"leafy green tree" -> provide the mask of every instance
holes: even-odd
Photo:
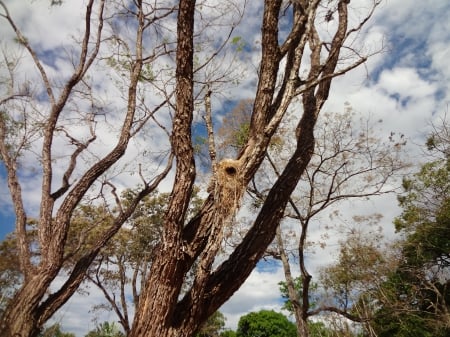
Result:
[[[229,113],[224,116],[223,122],[218,130],[217,134],[219,141],[218,150],[221,157],[231,157],[236,156],[245,145],[248,139],[253,101],[248,99],[239,102]]]
[[[295,324],[289,321],[287,317],[280,313],[270,310],[262,310],[258,312],[252,312],[241,317],[238,323],[237,333],[237,337],[296,337],[297,335]]]
[[[93,263],[87,274],[87,279],[98,287],[103,293],[106,303],[99,304],[94,307],[94,311],[105,310],[114,312],[117,316],[118,320],[126,334],[130,333],[131,325],[130,311],[134,311],[139,301],[140,291],[144,286],[144,282],[150,269],[157,248],[161,241],[165,213],[170,194],[154,191],[140,202],[132,216],[127,220],[126,225],[119,230],[112,241],[107,244]],[[197,188],[192,197],[188,211],[188,220],[198,212],[203,201],[199,196]],[[127,190],[121,194],[122,203],[126,205],[136,198],[137,191]],[[215,326],[219,329],[220,318],[225,319],[217,312],[208,319],[209,327]],[[90,223],[84,214],[87,210],[85,208],[83,212],[78,212],[76,221],[85,225]],[[96,218],[105,218],[105,215],[101,215],[102,209]],[[187,276],[185,287],[189,284],[191,278]],[[94,211],[90,208],[88,213]]]
[[[130,311],[135,309],[139,301],[140,290],[151,266],[155,251],[161,239],[164,216],[167,206],[168,194],[154,191],[140,202],[132,216],[127,220],[126,225],[119,230],[113,240],[109,242],[99,254],[89,269],[87,275],[87,279],[99,288],[103,293],[106,303],[96,304],[93,311],[107,310],[115,313],[126,334],[130,332],[131,324]],[[136,191],[127,190],[122,193],[121,199],[125,206],[136,197]],[[82,222],[86,226],[84,212],[77,214],[76,222]]]
[[[396,268],[397,260],[391,246],[382,244],[384,239],[379,230],[353,229],[347,234],[347,237],[339,242],[339,252],[336,261],[331,264],[320,269],[319,276],[320,289],[322,290],[321,305],[332,312],[338,313],[349,320],[343,320],[331,315],[328,319],[330,328],[344,336],[352,331],[352,326],[367,331],[372,331],[368,323],[373,316],[375,309],[374,303],[378,300],[379,291],[390,272]],[[367,219],[360,219],[365,223],[371,221]]]
[[[427,149],[431,155],[431,160],[423,165],[419,171],[411,177],[404,180],[403,185],[405,193],[399,197],[399,202],[404,211],[394,222],[397,230],[404,236],[399,245],[400,257],[398,266],[385,283],[379,297],[381,308],[377,311],[373,325],[375,330],[380,337],[389,336],[409,337],[414,336],[448,336],[450,332],[450,165],[449,151],[450,146],[449,125],[444,121],[440,127],[435,128],[426,143]]]
[[[226,330],[222,332],[221,331],[220,337],[237,337],[237,333],[235,331],[231,330]]]
[[[403,183],[406,195],[399,197],[400,205],[403,209],[403,213],[395,222],[396,229],[407,236],[403,246],[403,254],[407,259],[406,264],[412,266],[422,266],[427,263],[432,263],[437,268],[435,272],[440,272],[450,266],[450,225],[450,159],[445,158],[424,164],[419,172],[410,179],[405,179]]]
[[[20,264],[19,258],[17,236],[15,232],[11,232],[0,243],[0,317],[15,293],[20,287],[23,281],[23,273]],[[37,222],[33,219],[27,219],[27,240],[33,245],[37,245]],[[30,252],[32,258],[39,260],[39,250],[33,249]]]

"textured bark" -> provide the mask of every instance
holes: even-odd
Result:
[[[292,306],[296,324],[298,337],[308,337],[309,334],[307,325],[307,321],[303,317],[302,309],[305,303],[301,303],[298,293],[295,287],[295,281],[292,275],[288,257],[286,251],[284,247],[284,243],[280,228],[278,226],[276,236],[278,249],[280,258],[282,262],[286,283],[286,287],[288,292],[288,296]]]
[[[64,262],[64,251],[72,213],[87,191],[98,178],[123,156],[130,140],[136,106],[136,90],[142,67],[142,52],[143,14],[139,15],[140,20],[136,35],[136,45],[137,55],[131,69],[130,83],[128,91],[128,104],[119,138],[113,150],[89,168],[69,191],[67,182],[76,163],[77,156],[84,150],[83,146],[77,148],[71,157],[71,161],[64,177],[62,186],[55,193],[51,192],[53,169],[52,144],[56,126],[59,116],[74,88],[81,80],[97,56],[100,44],[104,1],[99,2],[97,38],[93,49],[88,53],[91,34],[91,17],[94,0],[90,0],[86,8],[86,21],[85,34],[81,49],[79,64],[57,98],[54,95],[51,84],[39,60],[34,51],[25,39],[21,39],[22,35],[6,11],[8,20],[19,38],[31,54],[45,84],[51,105],[51,109],[44,131],[44,140],[42,150],[43,175],[41,205],[39,220],[40,263],[31,269],[31,260],[27,254],[21,254],[21,259],[29,261],[21,263],[25,277],[23,285],[8,304],[0,323],[0,336],[29,337],[36,336],[43,325],[76,291],[83,280],[86,272],[99,251],[118,230],[133,212],[140,200],[154,190],[170,170],[171,160],[164,171],[150,184],[145,186],[127,209],[121,211],[110,228],[103,232],[96,242],[75,264],[63,286],[48,296],[48,289],[61,270]],[[17,233],[20,243],[26,242],[26,233],[19,230],[25,226],[26,216],[18,211]],[[12,193],[19,190],[15,187],[16,167],[12,164],[6,167]],[[55,201],[67,192],[55,215],[53,215]],[[14,201],[16,209],[21,207],[21,198]],[[24,249],[31,250],[30,246]]]
[[[186,247],[182,235],[182,231],[195,177],[195,166],[191,135],[191,126],[193,115],[193,47],[195,0],[180,0],[178,12],[177,38],[178,42],[176,62],[176,105],[177,109],[173,121],[172,148],[176,158],[176,168],[175,181],[169,203],[164,229],[162,244],[152,266],[149,279],[139,298],[139,304],[136,312],[130,337],[145,336],[172,336],[187,335],[193,331],[183,333],[177,332],[177,328],[173,326],[174,319],[173,314],[187,269],[186,258]]]
[[[296,97],[302,98],[302,107],[296,133],[296,144],[290,159],[273,185],[252,226],[234,252],[219,266],[213,269],[213,263],[222,242],[224,225],[233,214],[234,209],[224,210],[220,193],[214,189],[208,196],[200,212],[186,225],[187,209],[191,198],[196,175],[191,133],[194,109],[194,55],[194,48],[196,1],[180,0],[178,5],[175,86],[176,105],[169,103],[173,93],[166,92],[166,101],[160,104],[174,109],[170,139],[173,153],[165,169],[151,184],[147,183],[127,209],[120,209],[113,223],[75,264],[66,282],[60,289],[46,297],[49,286],[61,270],[64,260],[64,250],[73,211],[93,183],[123,156],[131,137],[145,124],[136,122],[135,117],[138,84],[143,64],[151,58],[142,56],[143,30],[171,13],[170,9],[161,16],[143,13],[143,8],[152,7],[137,0],[132,11],[136,16],[136,34],[134,61],[130,63],[130,82],[128,86],[128,102],[119,139],[114,149],[93,165],[70,187],[69,181],[78,157],[90,143],[77,145],[59,188],[52,194],[52,142],[59,117],[71,94],[97,56],[101,40],[102,16],[98,17],[97,38],[94,48],[90,48],[92,0],[87,5],[85,33],[78,66],[57,98],[38,58],[7,14],[3,16],[13,27],[19,40],[28,50],[41,74],[51,107],[43,134],[42,160],[43,170],[39,239],[42,250],[41,262],[31,274],[26,266],[30,259],[23,253],[25,282],[9,306],[0,326],[0,335],[8,337],[33,337],[50,316],[68,300],[82,282],[85,273],[101,249],[129,217],[141,199],[156,188],[169,171],[173,155],[176,162],[175,177],[165,219],[162,241],[141,291],[129,337],[192,336],[204,321],[222,305],[244,282],[273,239],[289,198],[310,160],[314,149],[314,128],[321,108],[328,97],[332,78],[345,72],[358,64],[336,71],[340,50],[347,37],[347,1],[338,1],[339,26],[333,39],[325,48],[314,27],[316,12],[321,0],[287,2],[280,0],[265,0],[261,27],[261,56],[248,140],[235,162],[235,179],[240,183],[236,195],[241,196],[263,161],[272,137],[277,130],[288,108]],[[283,42],[278,32],[279,20],[286,19],[283,11],[293,11],[286,24],[291,25],[291,30]],[[187,274],[195,266],[195,276],[191,288],[182,295],[181,290]],[[305,63],[311,64],[307,77],[299,81],[300,66]],[[20,213],[20,202],[17,200],[18,226],[25,227],[26,215]],[[14,162],[8,171],[11,191],[14,191]],[[211,158],[215,157],[213,140],[210,134]],[[21,243],[25,248],[27,243],[23,235]],[[312,53],[303,52],[308,45]],[[207,92],[208,109],[211,92]],[[213,130],[210,120],[208,130]],[[5,131],[0,123],[0,133]],[[311,60],[303,60],[306,54]],[[328,58],[320,60],[326,53]]]
[[[177,176],[161,249],[152,266],[149,278],[141,295],[130,337],[161,336],[192,336],[202,323],[226,301],[236,291],[249,275],[273,239],[289,198],[311,158],[314,148],[314,129],[320,110],[327,98],[339,56],[340,49],[346,37],[346,1],[339,2],[339,27],[329,49],[329,56],[325,63],[320,59],[323,44],[314,28],[315,12],[320,1],[302,1],[293,6],[294,20],[292,30],[283,44],[279,45],[278,26],[282,1],[266,1],[262,22],[262,50],[258,84],[253,109],[248,142],[237,158],[239,165],[237,170],[243,189],[254,175],[263,159],[270,141],[293,98],[302,94],[303,113],[297,127],[297,144],[293,154],[270,191],[252,226],[240,244],[224,263],[213,270],[211,258],[221,237],[217,222],[219,200],[212,191],[199,214],[185,228],[171,213],[176,212],[180,217],[185,207],[185,194],[191,187],[194,178],[188,170],[193,169],[191,150],[187,144],[177,144],[183,140],[189,142],[187,130],[183,130],[178,123],[189,119],[187,112],[190,106],[191,88],[186,81],[187,62],[191,61],[190,46],[187,41],[192,41],[192,30],[194,3],[187,1],[180,1],[178,21],[178,35],[181,43],[177,51],[177,112],[174,118],[174,131],[172,138],[175,152],[179,145],[183,152],[176,152],[178,161],[182,160],[184,173]],[[311,66],[305,85],[299,87],[298,74],[305,46],[308,42],[311,49]],[[180,290],[184,277],[195,261],[199,264],[192,287],[180,300]],[[282,76],[281,85],[276,91],[277,78],[280,74],[280,63],[284,56],[288,62]]]

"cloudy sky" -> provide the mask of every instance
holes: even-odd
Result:
[[[450,99],[450,67],[448,61],[450,57],[450,6],[449,0],[383,0],[363,34],[368,49],[383,46],[383,52],[375,55],[363,66],[333,81],[330,97],[323,110],[333,112],[342,110],[348,102],[356,112],[371,116],[374,120],[382,120],[383,132],[387,135],[392,131],[404,134],[408,140],[409,159],[414,162],[420,161],[418,146],[424,142],[424,138],[432,122],[438,123],[448,111]],[[46,0],[9,0],[5,2],[27,38],[46,50],[51,50],[68,41],[82,26],[82,7],[79,0],[66,0],[62,6],[51,7]],[[241,288],[221,309],[227,318],[227,325],[234,329],[240,316],[248,312],[266,308],[278,310],[282,306],[277,285],[283,278],[282,270],[275,265],[261,263]],[[68,331],[76,332],[79,337],[95,326],[87,313],[91,305],[102,300],[101,295],[90,287],[88,296],[76,296],[67,303],[54,318]],[[383,224],[386,233],[393,233],[391,221],[399,212],[394,196],[387,196],[367,202],[342,205],[342,209],[369,208],[384,215]],[[248,42],[257,40],[259,32],[257,17],[254,13],[261,8],[261,1],[255,0],[250,2],[236,33]],[[0,166],[0,238],[13,228],[13,218],[5,181],[4,167]],[[318,250],[308,258],[308,265],[312,273],[320,265],[333,260],[332,244],[325,250]],[[251,96],[250,86],[245,86],[237,91],[232,88],[214,101],[216,109],[220,109],[234,95]],[[67,66],[49,53],[44,55],[57,74],[65,73]],[[32,209],[37,206],[38,196],[32,194],[33,189],[39,188],[38,184],[29,181],[27,186],[29,194],[27,205]],[[0,36],[2,47],[12,38],[11,31],[3,19],[0,23]],[[249,67],[242,73],[249,83],[253,77]],[[250,52],[247,58],[256,64],[258,57]],[[101,316],[100,320],[115,320],[113,314]],[[352,6],[363,6],[364,1],[353,1]]]

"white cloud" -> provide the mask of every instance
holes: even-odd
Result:
[[[382,90],[385,90],[387,95],[399,95],[399,101],[402,102],[409,99],[420,100],[433,95],[436,91],[435,85],[432,84],[422,79],[414,68],[407,68],[399,67],[392,70],[386,70],[381,73],[377,86]]]

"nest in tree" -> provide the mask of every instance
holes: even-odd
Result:
[[[239,205],[240,200],[244,189],[240,172],[240,162],[237,160],[229,159],[225,159],[218,163],[216,181],[216,193],[219,209],[222,209],[221,213],[229,215],[234,214]]]

